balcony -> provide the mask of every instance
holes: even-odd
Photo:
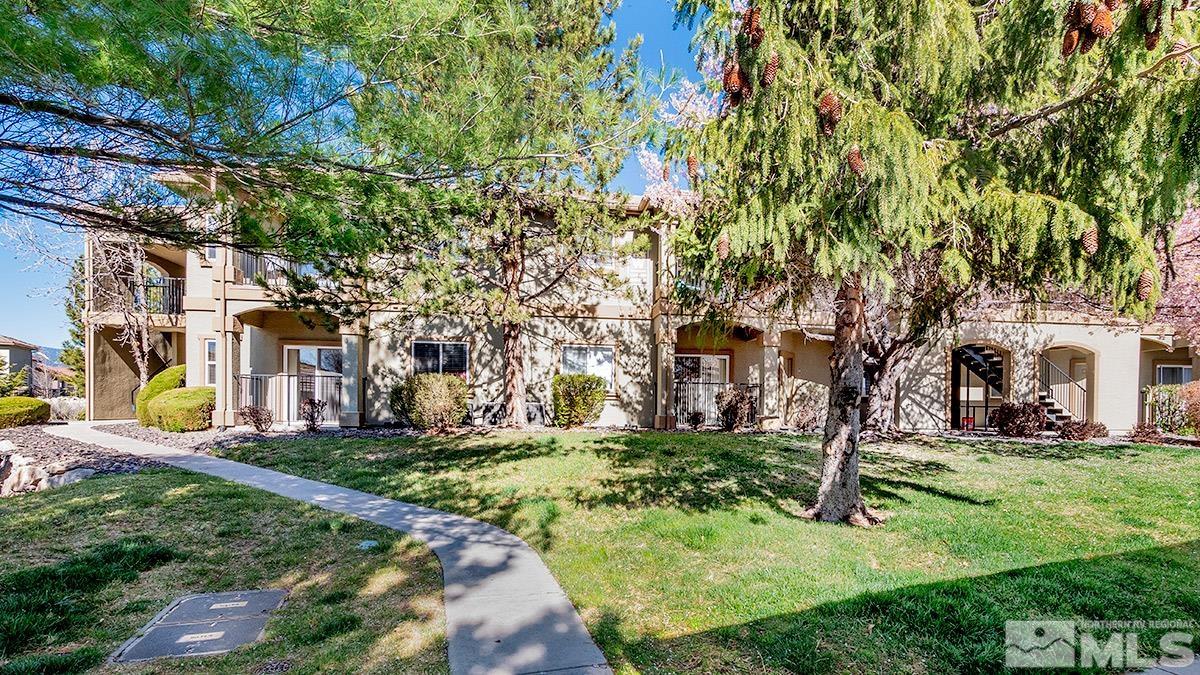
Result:
[[[162,277],[146,281],[139,289],[133,281],[129,282],[130,297],[134,300],[134,307],[140,310],[144,309],[149,314],[176,315],[183,314],[183,299],[186,287],[185,279],[174,277]]]
[[[312,273],[311,266],[285,260],[277,256],[249,253],[242,251],[233,251],[234,266],[237,271],[237,283],[244,285],[286,286],[288,282],[287,277],[288,273],[299,275]]]

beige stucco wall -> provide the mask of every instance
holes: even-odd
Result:
[[[1058,346],[1069,346],[1095,354],[1090,371],[1089,396],[1092,418],[1107,425],[1111,431],[1126,431],[1137,423],[1139,403],[1139,381],[1141,370],[1141,338],[1136,330],[1089,324],[992,322],[988,324],[970,324],[963,327],[957,336],[931,345],[917,355],[901,382],[899,408],[902,428],[919,430],[941,430],[947,427],[948,382],[946,375],[950,349],[955,345],[979,342],[1000,345],[1012,354],[1010,398],[1017,401],[1036,401],[1038,385],[1038,358],[1041,351]]]
[[[551,380],[560,370],[562,347],[566,345],[606,345],[615,347],[615,392],[608,397],[598,425],[649,426],[653,424],[654,398],[651,325],[649,319],[576,319],[543,317],[529,320],[524,327],[526,380],[528,399],[549,405],[551,401]],[[469,384],[473,403],[501,401],[503,388],[502,337],[496,326],[474,326],[465,320],[446,318],[421,319],[398,324],[394,315],[378,314],[373,317],[368,346],[366,411],[368,424],[390,423],[394,419],[388,407],[388,391],[395,382],[412,373],[411,344],[415,340],[463,341],[468,343]]]

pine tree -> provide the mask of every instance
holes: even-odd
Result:
[[[466,317],[477,327],[493,327],[502,335],[505,418],[508,426],[526,425],[525,326],[534,316],[561,314],[562,308],[583,303],[590,292],[615,290],[618,278],[605,260],[639,242],[622,242],[621,235],[630,228],[623,199],[604,191],[652,120],[638,71],[635,42],[618,51],[611,15],[617,4],[607,0],[576,2],[486,0],[471,4],[480,16],[464,14],[451,20],[446,31],[470,38],[421,73],[422,96],[417,101],[404,90],[375,90],[359,104],[359,142],[384,163],[409,156],[417,146],[450,177],[413,186],[386,176],[370,176],[340,185],[351,207],[330,199],[289,198],[263,205],[264,215],[282,213],[285,230],[305,234],[287,243],[290,256],[313,263],[317,275],[293,279],[283,300],[287,307],[320,311],[339,323],[388,314],[398,326],[417,316]],[[382,67],[378,76],[403,81],[405,72]],[[378,54],[369,51],[357,56],[364,64],[377,62]],[[414,138],[414,119],[428,132]]]
[[[1073,27],[1066,0],[978,4],[964,0],[756,2],[765,37],[753,48],[736,26],[740,16],[723,0],[678,0],[681,18],[702,17],[698,42],[705,51],[732,59],[754,80],[774,53],[781,58],[775,83],[701,128],[684,130],[670,144],[675,151],[696,154],[709,171],[701,186],[705,208],[686,226],[684,262],[719,286],[777,290],[777,308],[804,306],[822,281],[836,286],[836,321],[822,481],[811,517],[830,521],[875,522],[862,499],[857,469],[865,337],[871,332],[869,306],[887,297],[906,261],[933,256],[937,278],[951,285],[1003,289],[1038,296],[1050,285],[1080,289],[1134,315],[1147,315],[1159,293],[1152,239],[1182,213],[1197,186],[1200,82],[1185,58],[1195,50],[1196,22],[1179,0],[1154,2],[1159,29],[1183,44],[1170,52],[1146,51],[1146,12],[1131,2],[1110,14],[1116,30],[1087,31],[1092,48],[1063,59],[1063,33]],[[853,148],[862,153],[861,177],[845,161]],[[1091,230],[1098,232],[1098,247],[1090,256],[1083,248]],[[716,255],[721,242],[728,242],[728,259]]]
[[[73,370],[73,375],[68,383],[74,396],[86,396],[86,361],[84,353],[87,329],[84,319],[86,308],[86,290],[84,261],[81,255],[72,265],[67,287],[67,296],[64,303],[64,309],[69,323],[67,340],[63,343],[60,358],[61,364]]]

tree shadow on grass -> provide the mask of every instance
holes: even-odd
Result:
[[[626,434],[591,439],[591,450],[609,462],[612,471],[595,485],[577,487],[573,501],[587,508],[600,506],[624,508],[666,507],[701,512],[731,508],[741,504],[760,503],[792,517],[816,499],[820,478],[820,453],[811,439],[781,436],[757,436],[726,434]],[[922,484],[912,479],[939,475],[952,471],[946,463],[912,458],[892,453],[875,451],[863,453],[863,495],[869,502],[884,499],[907,501],[896,489],[916,490],[941,498],[978,505],[992,505],[994,501],[960,494]]]
[[[805,610],[672,638],[637,637],[617,612],[604,610],[592,628],[598,642],[613,663],[627,662],[644,669],[705,672],[943,672],[984,673],[1005,671],[1005,621],[1040,619],[1099,621],[1159,621],[1185,625],[1200,620],[1200,541],[1146,549],[1099,557],[1046,564],[978,577],[971,577],[865,594]],[[1200,630],[1162,626],[1139,632],[1142,655],[1157,656],[1160,637],[1173,629],[1196,635]],[[1102,646],[1110,633],[1096,630],[1095,634]]]
[[[1067,442],[1045,443],[984,439],[948,439],[941,442],[942,451],[961,452],[972,454],[988,454],[1001,457],[1024,459],[1037,459],[1063,461],[1086,459],[1118,459],[1138,454],[1137,448],[1128,444],[1117,444],[1103,445],[1086,442]]]

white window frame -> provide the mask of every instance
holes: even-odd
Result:
[[[570,348],[597,349],[606,349],[611,351],[612,355],[611,367],[612,369],[608,392],[610,396],[615,395],[617,383],[616,381],[617,375],[617,345],[613,344],[590,344],[566,343],[561,345],[560,351],[559,368],[559,372],[563,374],[591,374],[589,373],[568,373],[565,369],[565,358],[566,350]]]
[[[410,372],[414,375],[418,374],[416,370],[416,362],[415,349],[418,344],[435,344],[439,346],[439,351],[438,374],[444,373],[444,347],[447,345],[463,345],[466,361],[463,376],[466,381],[470,382],[471,362],[470,347],[468,342],[459,340],[445,340],[421,339],[419,340],[413,340],[410,346],[410,357],[411,361]]]
[[[205,386],[215,386],[217,378],[219,380],[218,349],[217,338],[202,338],[202,360],[204,364],[203,378]],[[208,347],[210,343],[213,345],[212,354],[212,361],[209,360],[209,351]],[[210,379],[210,366],[212,366],[212,376]]]
[[[1188,364],[1157,364],[1155,374],[1156,380],[1156,384],[1162,384],[1163,380],[1162,374],[1165,369],[1178,369],[1182,371],[1187,370],[1187,382],[1189,383],[1195,381],[1193,378],[1194,371],[1192,366]]]

